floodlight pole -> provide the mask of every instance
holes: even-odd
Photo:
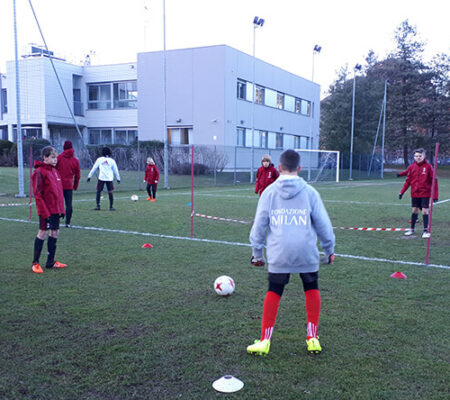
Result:
[[[254,183],[254,115],[256,90],[255,83],[255,51],[256,33],[256,29],[258,26],[261,27],[264,25],[264,19],[255,16],[253,22],[253,61],[252,94],[252,104],[251,123],[252,127],[251,148],[251,160],[250,179],[250,183]]]
[[[387,79],[386,78],[384,88],[383,109],[383,122],[382,133],[381,154],[381,167],[380,171],[381,179],[385,178],[384,177],[384,154],[385,134],[386,116],[386,112],[387,92],[387,85],[389,84],[389,80]]]
[[[169,182],[168,178],[169,172],[169,156],[168,141],[167,118],[167,87],[166,83],[167,79],[166,74],[166,29],[165,6],[165,0],[163,0],[163,89],[164,119],[164,188],[169,190]]]
[[[14,27],[15,54],[15,64],[16,86],[16,104],[17,126],[17,148],[18,170],[18,176],[19,194],[15,197],[25,197],[24,189],[23,154],[22,135],[21,118],[20,95],[19,73],[18,52],[17,26],[16,11],[16,0],[13,0]]]
[[[352,101],[352,107],[351,128],[351,134],[350,149],[350,153],[349,174],[349,180],[352,180],[353,157],[353,151],[354,129],[354,116],[355,96],[356,72],[357,70],[361,70],[361,66],[360,64],[356,64],[354,70],[353,88]]]

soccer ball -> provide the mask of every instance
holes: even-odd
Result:
[[[137,199],[139,199],[137,195],[132,195],[131,198],[131,200],[135,202],[139,200]]]
[[[235,284],[233,279],[231,277],[223,275],[217,278],[214,283],[214,289],[217,294],[221,296],[228,296],[232,294],[235,288]]]

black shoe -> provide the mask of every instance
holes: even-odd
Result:
[[[100,206],[98,205],[92,210],[100,210]]]
[[[66,222],[65,227],[70,228],[71,226],[68,222],[67,224]]]
[[[111,211],[115,211],[115,208],[111,207],[110,208],[109,210]]]

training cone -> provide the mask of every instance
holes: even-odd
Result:
[[[243,388],[244,384],[241,380],[238,379],[231,375],[226,375],[220,378],[215,381],[214,381],[212,385],[215,390],[224,393],[232,393],[238,391]]]
[[[143,248],[152,248],[154,247],[150,244],[149,243],[145,243],[142,247]]]
[[[405,274],[399,271],[396,272],[390,275],[391,278],[404,279],[408,278],[407,277]]]

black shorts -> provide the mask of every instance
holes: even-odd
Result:
[[[290,273],[272,273],[268,272],[268,278],[269,282],[270,282],[281,285],[285,285],[289,283],[290,277]],[[312,272],[310,273],[300,273],[299,275],[302,280],[304,284],[309,284],[313,282],[318,281],[318,272]]]
[[[114,186],[112,181],[106,181],[98,180],[97,185],[97,191],[102,191],[104,187],[105,183],[108,191],[108,192],[112,192],[114,190]]]
[[[430,198],[428,197],[412,197],[411,199],[412,207],[416,208],[424,208],[428,209],[429,208],[429,204]]]
[[[59,230],[59,225],[60,215],[58,214],[52,214],[50,217],[46,218],[39,216],[39,229],[42,230]]]

